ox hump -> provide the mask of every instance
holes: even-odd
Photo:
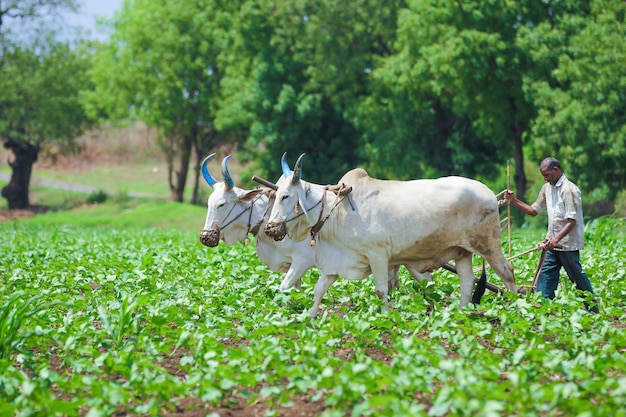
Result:
[[[350,184],[350,182],[353,182],[357,180],[366,179],[370,178],[367,172],[367,171],[362,168],[356,168],[349,171],[343,176],[339,182],[339,183],[343,183],[344,182]]]

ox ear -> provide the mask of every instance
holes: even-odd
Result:
[[[291,168],[290,168],[286,158],[287,153],[286,152],[282,155],[281,160],[281,166],[284,178],[288,178],[292,173]]]
[[[222,173],[225,185],[225,191],[230,191],[232,190],[234,186],[234,182],[230,174],[228,167],[228,161],[231,157],[231,155],[228,155],[223,159],[221,167],[222,167]]]
[[[301,186],[297,187],[296,186],[297,191],[298,201],[297,201],[294,209],[295,209],[298,215],[300,211],[303,211],[305,216],[308,218],[308,211],[305,204],[307,191],[308,191],[306,185],[300,182]]]
[[[265,191],[261,188],[255,188],[257,189],[250,190],[246,192],[240,197],[239,198],[240,201],[248,202],[255,198],[258,195],[264,192]]]
[[[297,184],[300,180],[301,176],[302,164],[302,159],[306,153],[302,153],[299,158],[298,158],[294,167],[293,175],[292,180],[292,184]]]
[[[201,172],[206,182],[207,182],[212,188],[217,181],[211,176],[211,175],[208,170],[207,165],[208,161],[214,157],[216,153],[213,153],[204,158],[204,159],[201,164]]]

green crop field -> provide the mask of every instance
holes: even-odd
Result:
[[[253,243],[207,248],[199,244],[197,232],[205,219],[203,208],[182,209],[178,205],[140,206],[121,209],[102,208],[90,218],[86,211],[57,213],[0,223],[0,416],[13,416],[573,416],[626,416],[626,387],[626,253],[624,221],[603,217],[586,225],[587,248],[582,253],[582,263],[594,285],[602,313],[589,315],[565,275],[556,299],[546,303],[536,294],[486,294],[481,304],[459,310],[459,278],[443,270],[434,271],[434,284],[416,284],[403,269],[391,312],[382,312],[370,278],[358,283],[339,280],[324,297],[321,316],[312,321],[307,314],[318,272],[312,269],[304,276],[302,292],[279,292],[280,274],[271,271],[257,259]],[[539,255],[535,252],[513,260],[518,284],[530,284]],[[515,230],[513,253],[521,253],[543,238],[544,230]],[[157,220],[176,208],[181,209],[179,223]],[[495,274],[489,273],[490,282],[502,285]]]

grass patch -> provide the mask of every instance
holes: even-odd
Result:
[[[34,171],[33,179],[49,180],[94,187],[104,190],[110,193],[123,193],[134,192],[148,194],[160,195],[165,197],[169,196],[169,188],[167,180],[167,172],[163,163],[159,164],[147,161],[142,163],[123,165],[100,165],[89,171],[78,173],[59,171]],[[191,187],[191,177],[188,185]]]
[[[33,217],[20,219],[16,221],[36,225],[51,226],[61,224],[76,226],[101,228],[101,227],[125,229],[144,229],[148,228],[165,229],[172,229],[184,231],[199,231],[204,223],[205,211],[204,207],[164,201],[157,202],[134,199],[130,199],[126,201],[101,204],[83,205],[76,209],[57,211],[53,211]]]
[[[31,193],[30,202],[32,205],[36,205],[48,207],[54,210],[67,210],[83,204],[87,201],[88,194],[72,191],[40,186],[31,186]]]

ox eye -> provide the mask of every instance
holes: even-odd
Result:
[[[283,195],[282,198],[282,200],[285,200],[290,197],[287,195]]]

